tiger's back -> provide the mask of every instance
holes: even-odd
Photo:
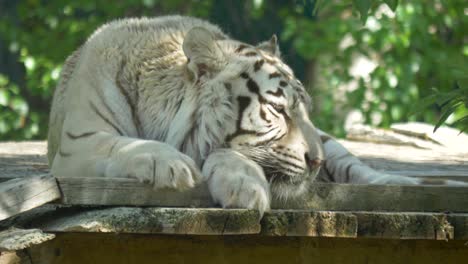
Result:
[[[156,106],[166,105],[166,108],[172,108],[170,104],[179,106],[182,100],[185,70],[176,66],[187,62],[182,49],[183,37],[189,29],[197,25],[208,29],[221,39],[226,37],[217,27],[199,19],[176,16],[170,16],[153,19],[128,19],[114,21],[101,27],[88,39],[86,43],[68,57],[63,66],[59,82],[54,94],[50,116],[48,140],[48,154],[49,164],[53,164],[54,159],[60,147],[63,123],[68,112],[74,112],[71,106],[74,102],[82,100],[81,91],[89,89],[86,84],[80,85],[83,80],[93,83],[92,92],[99,96],[105,97],[111,87],[102,85],[96,78],[102,77],[115,84],[123,95],[130,106],[132,117],[119,120],[122,126],[135,127],[137,134],[131,132],[130,136],[160,140],[164,141],[169,126],[175,114],[168,113],[163,117],[161,112],[175,112],[174,109],[163,109],[156,107],[149,109],[147,105],[151,103]],[[107,101],[109,108],[119,108],[113,105],[112,98],[100,98]],[[152,98],[153,102],[139,102],[141,96]],[[153,120],[141,123],[145,114],[150,115]],[[158,93],[157,99],[146,93]],[[81,105],[78,107],[88,107],[88,105]],[[151,86],[151,90],[144,89]]]

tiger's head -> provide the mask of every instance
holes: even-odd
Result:
[[[303,193],[307,188],[307,184],[316,177],[325,155],[318,132],[308,117],[311,101],[301,82],[295,77],[292,71],[281,59],[275,35],[268,41],[253,46],[230,39],[217,39],[208,30],[201,28],[193,28],[186,35],[183,47],[189,61],[188,66],[197,82],[216,89],[209,92],[219,94],[219,112],[224,112],[223,107],[231,110],[221,122],[224,146],[234,149],[258,163],[263,169],[271,185],[272,194],[279,198],[290,198]],[[216,100],[210,97],[210,101]]]

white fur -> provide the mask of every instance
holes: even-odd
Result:
[[[83,46],[68,59],[62,72],[61,80],[55,94],[51,112],[48,153],[52,174],[63,177],[133,177],[153,185],[155,189],[170,187],[180,190],[192,187],[201,179],[199,165],[209,151],[219,143],[220,135],[216,135],[216,129],[211,129],[212,137],[203,136],[203,131],[190,142],[185,142],[185,154],[177,150],[186,140],[186,133],[193,118],[204,121],[199,123],[197,129],[212,128],[217,119],[212,117],[213,113],[212,108],[203,109],[198,98],[200,94],[195,90],[187,77],[185,65],[187,60],[182,50],[184,34],[196,25],[209,29],[213,36],[224,38],[224,34],[215,26],[201,20],[176,16],[151,19],[132,19],[115,21],[103,26],[94,33]],[[207,101],[224,100],[225,91],[212,90],[204,95]],[[116,129],[94,112],[91,104],[98,108],[99,112],[119,129],[123,135],[118,135]],[[221,108],[216,114],[218,118],[229,120],[229,114]],[[79,136],[94,131],[93,135],[71,140],[67,133]],[[129,97],[137,110],[133,118],[131,109],[127,101]],[[141,132],[132,118],[139,119]],[[127,96],[119,89],[119,85],[123,87]],[[159,81],[162,76],[166,78],[165,82]],[[175,112],[179,104],[181,111]],[[192,116],[195,111],[199,116]]]
[[[260,211],[261,215],[266,211],[270,209],[270,202],[271,198],[270,191],[270,187],[260,166],[240,153],[230,149],[220,149],[210,154],[203,167],[203,174],[207,182],[214,201],[220,204],[225,208],[243,208],[256,209]]]
[[[59,177],[131,177],[152,185],[154,189],[167,188],[182,190],[192,187],[203,179],[207,181],[213,199],[224,207],[255,208],[262,213],[269,209],[272,196],[286,199],[304,194],[308,185],[317,176],[318,168],[308,168],[306,157],[313,159],[328,159],[320,179],[340,182],[385,184],[390,183],[419,184],[417,180],[406,177],[384,175],[366,166],[353,156],[339,158],[348,152],[334,140],[327,141],[323,146],[318,133],[307,115],[307,110],[310,100],[301,83],[295,79],[290,68],[281,61],[275,37],[255,47],[230,39],[217,27],[199,19],[176,16],[149,19],[128,19],[115,21],[101,27],[76,51],[66,61],[55,93],[50,116],[48,156],[52,173]],[[277,173],[288,176],[286,181],[276,184],[274,175],[268,182],[266,177]],[[249,98],[249,103],[241,112],[240,97]],[[259,70],[253,66],[261,60],[267,61]],[[282,86],[284,96],[271,95],[279,90]],[[282,78],[269,78],[272,73],[280,73]],[[257,84],[257,88],[247,85],[249,81]],[[269,165],[272,174],[264,175]],[[203,176],[199,169],[204,161]],[[284,110],[278,110],[277,104],[284,106]],[[258,143],[263,148],[254,148]],[[334,172],[328,175],[324,170]],[[242,47],[245,51],[235,51]],[[241,114],[241,122],[236,122]]]

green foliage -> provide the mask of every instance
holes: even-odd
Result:
[[[359,13],[361,20],[364,24],[366,22],[370,11],[373,6],[376,6],[383,3],[387,5],[392,11],[395,11],[398,5],[398,0],[384,0],[380,1],[372,0],[353,0],[353,3],[355,7]]]
[[[10,82],[6,76],[0,74],[0,135],[8,136],[11,137],[16,136],[20,138],[30,138],[38,132],[38,126],[36,122],[27,122],[28,119],[33,121],[37,119],[37,113],[29,113],[29,108],[27,102],[19,94],[19,90],[18,86]]]
[[[315,79],[312,83],[312,92],[319,107],[316,119],[321,127],[338,135],[343,135],[343,121],[350,110],[357,109],[363,116],[366,123],[386,127],[395,122],[414,121],[435,122],[448,113],[436,105],[427,104],[423,111],[414,111],[415,105],[421,104],[419,100],[432,94],[435,89],[445,94],[453,90],[453,83],[468,72],[467,60],[468,50],[464,39],[468,24],[467,17],[464,13],[464,1],[409,1],[401,2],[395,9],[396,1],[363,1],[355,8],[364,14],[360,16],[353,14],[348,4],[338,4],[332,1],[322,3],[315,21],[287,13],[286,26],[283,36],[292,39],[295,48],[301,56],[315,60]],[[467,109],[460,105],[448,119],[460,118],[468,114]],[[453,124],[462,129],[462,122]],[[363,18],[368,13],[367,19]]]
[[[91,33],[102,24],[114,19],[127,16],[145,16],[157,15],[153,10],[158,10],[161,14],[172,13],[176,10],[190,10],[190,15],[207,16],[207,10],[210,10],[211,1],[204,0],[202,3],[181,1],[131,0],[113,2],[88,0],[72,1],[50,0],[45,5],[42,1],[32,0],[24,1],[10,1],[6,3],[0,2],[0,60],[3,54],[7,54],[15,59],[14,63],[3,65],[3,59],[0,64],[0,139],[42,139],[46,137],[50,104],[54,89],[59,78],[61,67],[67,56],[82,44]]]
[[[428,107],[432,105],[437,105],[441,110],[441,115],[434,128],[434,132],[443,124],[447,121],[448,118],[452,116],[455,121],[450,125],[460,127],[462,132],[468,131],[468,114],[466,114],[468,107],[468,87],[464,82],[464,86],[460,86],[459,82],[455,82],[453,90],[447,92],[443,92],[437,89],[434,89],[433,93],[422,100],[420,102],[415,111],[424,111]]]
[[[465,14],[466,5],[464,0],[399,1],[395,0],[287,0],[283,1],[237,0],[216,1],[210,0],[176,1],[150,0],[102,1],[91,0],[69,1],[52,0],[48,1],[31,0],[13,1],[0,2],[0,139],[44,139],[47,131],[47,119],[51,98],[59,76],[61,66],[67,55],[80,46],[99,25],[116,18],[135,16],[154,16],[177,13],[202,17],[218,24],[235,38],[252,43],[257,43],[269,38],[274,32],[278,34],[284,58],[294,69],[307,86],[314,99],[313,121],[320,127],[337,135],[343,135],[347,113],[353,110],[361,112],[364,122],[385,127],[395,122],[408,121],[422,121],[440,124],[446,121],[460,128],[466,127],[467,120],[465,75],[468,71],[467,61],[468,49],[465,36],[468,29],[468,18]],[[422,111],[415,110],[415,104],[424,107]]]

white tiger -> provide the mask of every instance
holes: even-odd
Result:
[[[52,174],[62,177],[132,177],[158,188],[171,188],[182,190],[193,187],[201,181],[207,181],[213,199],[223,207],[255,208],[262,212],[269,209],[272,198],[288,199],[299,196],[307,191],[307,186],[320,173],[319,179],[337,182],[419,184],[418,180],[400,176],[389,176],[375,171],[364,165],[333,139],[314,127],[308,116],[311,102],[300,81],[295,78],[290,68],[281,61],[276,36],[266,42],[253,46],[230,39],[218,27],[200,19],[178,16],[118,20],[102,26],[75,52],[66,61],[55,93],[50,116],[48,143],[48,156]]]

